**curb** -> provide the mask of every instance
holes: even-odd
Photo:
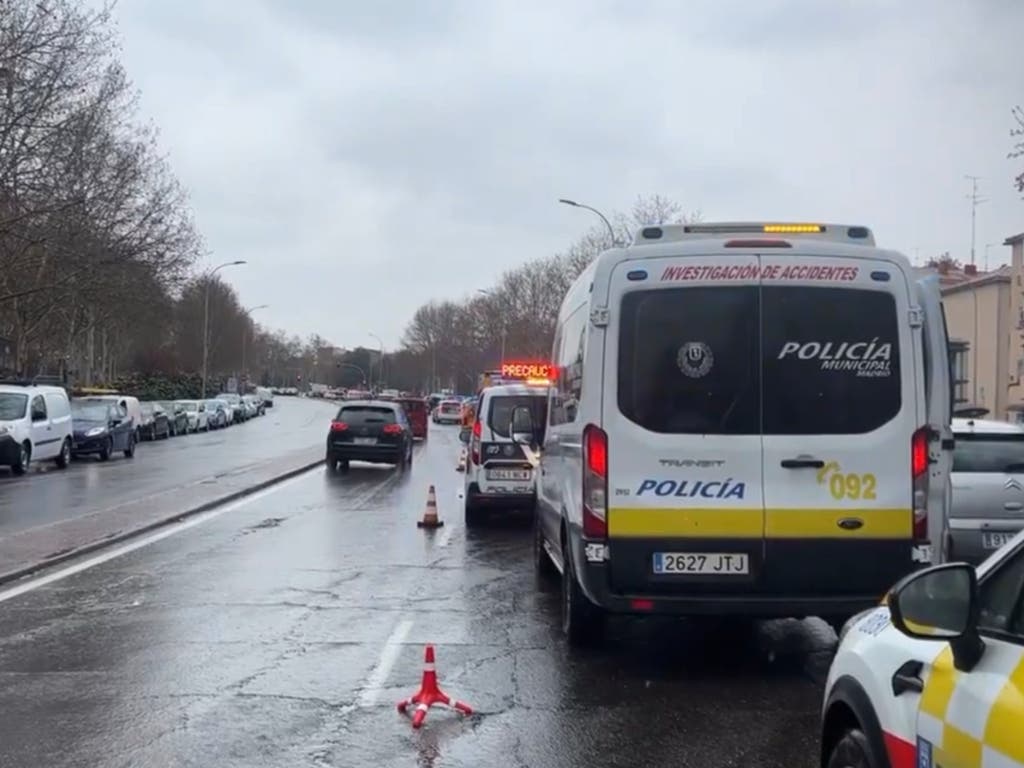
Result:
[[[248,487],[238,490],[153,522],[80,546],[33,564],[0,574],[0,585],[20,580],[52,567],[111,546],[122,543],[168,525],[173,524],[215,508],[241,499],[291,478],[310,471],[324,464],[323,458],[309,462]]]

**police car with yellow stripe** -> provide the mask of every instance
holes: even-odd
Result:
[[[841,641],[828,678],[823,713],[821,765],[825,768],[1024,768],[1024,532],[976,568],[963,562],[935,566],[908,576],[891,590],[883,605],[852,619],[842,632]]]
[[[646,227],[630,245],[601,253],[570,288],[559,312],[553,354],[559,377],[552,391],[540,468],[535,555],[539,571],[562,573],[562,626],[572,644],[599,639],[608,613],[727,614],[750,616],[824,616],[835,625],[874,604],[897,579],[931,561],[941,536],[950,494],[952,439],[947,339],[937,280],[918,277],[904,255],[877,247],[866,227],[828,224],[703,223]]]

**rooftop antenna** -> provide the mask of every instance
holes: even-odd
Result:
[[[971,257],[970,261],[971,265],[975,265],[976,247],[976,212],[978,205],[988,202],[988,198],[980,197],[978,189],[978,182],[983,177],[968,175],[964,177],[972,182],[972,192],[967,197],[971,202]]]

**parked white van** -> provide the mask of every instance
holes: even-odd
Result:
[[[71,459],[72,441],[72,424],[69,400],[66,392],[62,387],[27,385],[0,385],[0,465],[9,466],[15,474],[24,474],[32,461],[54,460],[59,468],[66,468]]]
[[[904,255],[876,247],[868,228],[846,225],[729,223],[646,227],[630,245],[601,253],[570,288],[560,311],[552,358],[559,367],[540,464],[535,555],[540,572],[562,572],[563,629],[573,644],[600,638],[606,613],[726,614],[767,617],[821,615],[835,625],[872,604],[899,578],[933,559],[931,542],[939,543],[950,498],[951,397],[945,324],[936,279],[918,280]]]

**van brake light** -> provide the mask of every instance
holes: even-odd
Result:
[[[912,511],[913,537],[915,541],[926,543],[929,539],[928,529],[929,459],[929,430],[926,426],[913,433],[911,441]]]
[[[479,419],[474,422],[472,430],[471,453],[471,460],[474,465],[480,465],[480,454],[482,430],[482,424]]]
[[[583,431],[583,536],[592,539],[603,539],[607,537],[608,438],[606,433],[596,425],[588,424]]]

